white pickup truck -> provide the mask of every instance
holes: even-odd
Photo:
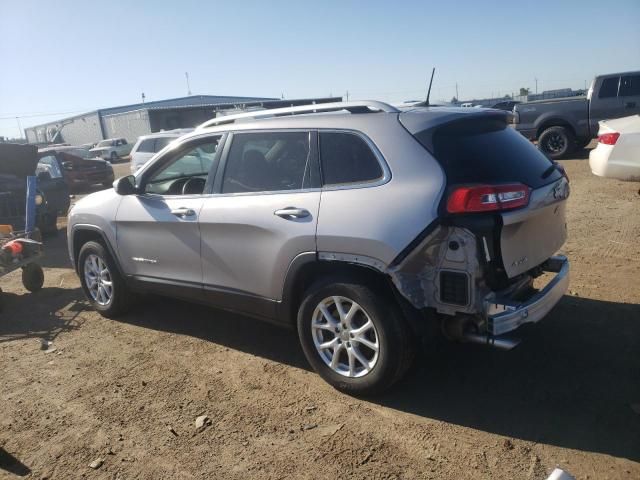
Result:
[[[95,147],[90,150],[90,153],[95,157],[97,157],[114,162],[121,158],[130,154],[133,145],[128,143],[125,138],[113,138],[100,141]]]

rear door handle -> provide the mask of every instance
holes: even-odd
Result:
[[[172,214],[178,217],[184,218],[187,217],[195,216],[196,213],[195,210],[188,208],[180,207],[182,208],[172,209],[171,212]]]
[[[626,102],[625,104],[625,108],[635,108],[636,106],[636,102]]]
[[[289,219],[296,218],[303,218],[308,216],[311,214],[308,210],[301,208],[289,207],[284,208],[275,211],[274,214],[283,218]]]

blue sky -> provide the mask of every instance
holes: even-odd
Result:
[[[67,113],[138,102],[143,91],[149,101],[186,95],[185,71],[190,72],[192,93],[293,98],[350,94],[351,98],[399,101],[423,97],[432,65],[437,68],[432,97],[449,101],[457,83],[461,99],[516,92],[521,87],[535,88],[536,77],[539,90],[567,87],[581,88],[596,74],[640,68],[640,0],[526,1],[295,1],[129,1],[111,0],[107,2],[0,0],[0,135],[15,136],[18,132],[17,115],[23,127],[63,117]]]

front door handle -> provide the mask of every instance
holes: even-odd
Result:
[[[625,108],[636,108],[636,102],[626,102],[625,104]]]
[[[303,218],[309,216],[310,212],[308,210],[301,208],[289,207],[284,208],[275,211],[274,214],[283,218],[291,219],[294,218]]]
[[[188,208],[180,207],[182,208],[172,209],[171,212],[172,214],[178,217],[184,218],[187,217],[195,216],[196,213],[195,210]]]

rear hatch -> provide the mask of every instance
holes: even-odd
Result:
[[[447,189],[440,208],[443,220],[465,225],[483,240],[480,251],[485,253],[485,261],[494,265],[508,278],[512,278],[541,264],[556,252],[566,240],[565,202],[569,192],[568,182],[559,168],[542,154],[526,139],[508,126],[511,115],[495,111],[479,111],[471,114],[461,113],[444,118],[442,122],[435,124],[408,117],[410,112],[400,114],[400,120],[419,142],[432,153],[444,170],[447,180]],[[478,233],[488,225],[490,232]]]

